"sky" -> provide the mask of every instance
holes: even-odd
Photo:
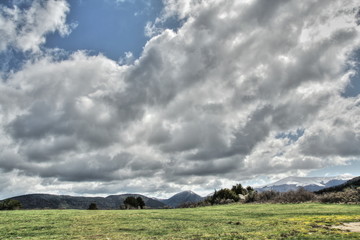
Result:
[[[205,195],[217,189],[239,183],[258,185],[289,176],[313,176],[360,175],[360,74],[359,70],[360,48],[360,6],[357,0],[308,1],[288,0],[150,0],[10,0],[0,2],[0,199],[28,193],[42,193],[102,196],[125,193],[139,193],[155,197],[166,197],[183,190],[190,190]]]

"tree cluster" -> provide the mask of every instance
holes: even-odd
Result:
[[[215,190],[214,194],[204,201],[208,201],[211,205],[218,204],[223,204],[235,202],[239,202],[241,200],[245,200],[248,195],[253,193],[254,189],[253,188],[249,186],[245,188],[240,184],[236,184],[230,189],[227,188],[221,189],[217,191]]]
[[[125,204],[126,208],[139,208],[143,209],[145,205],[145,203],[141,197],[137,197],[137,198],[130,196],[131,197],[127,197],[124,201],[124,206]]]
[[[17,200],[9,199],[5,199],[7,200],[0,201],[0,210],[17,210],[22,208],[22,207],[21,203]]]

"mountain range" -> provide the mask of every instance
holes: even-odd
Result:
[[[157,199],[138,194],[132,194],[112,195],[105,197],[88,197],[74,196],[62,195],[40,194],[33,194],[23,195],[10,198],[19,201],[22,205],[24,209],[87,209],[91,203],[95,203],[99,209],[119,209],[127,197],[131,196],[136,198],[141,197],[145,203],[148,208],[155,208],[155,209],[171,207],[179,207],[181,204],[190,202],[192,203],[197,202],[202,200],[203,198],[195,193],[190,191],[186,191],[176,194],[168,199]]]
[[[145,207],[158,209],[171,207],[176,208],[186,203],[194,203],[202,201],[204,198],[191,191],[183,191],[167,199],[157,199],[138,194],[130,194],[112,195],[105,197],[92,197],[72,196],[62,195],[40,194],[30,194],[13,197],[10,199],[18,200],[22,205],[24,209],[87,209],[91,203],[95,203],[99,209],[119,209],[126,198],[130,196],[137,197],[141,197],[145,203]],[[314,192],[323,190],[327,192],[340,187],[353,186],[360,186],[360,182],[359,177],[348,181],[352,177],[288,177],[259,188],[254,188],[259,192],[270,190],[281,192],[284,192],[292,190],[296,190],[301,187],[305,188],[306,190]]]
[[[10,199],[18,200],[22,205],[24,209],[87,209],[91,203],[95,203],[99,209],[119,209],[122,204],[126,198],[130,196],[137,197],[141,197],[145,203],[145,205],[151,208],[164,208],[166,204],[153,199],[142,195],[136,194],[131,194],[113,195],[105,197],[89,197],[73,196],[61,195],[39,194],[27,194],[29,195],[24,195],[13,197]]]
[[[346,177],[338,176],[336,177],[288,177],[275,182],[255,189],[260,192],[271,190],[281,192],[286,192],[292,190],[296,190],[302,186],[305,190],[313,192],[343,184],[348,181],[352,177]]]

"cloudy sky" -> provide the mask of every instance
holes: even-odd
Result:
[[[360,6],[358,0],[229,0],[225,1],[209,0],[10,0],[0,2],[0,198],[34,192],[80,195],[104,195],[131,192],[163,197],[185,189],[204,194],[209,193],[216,188],[227,187],[236,182],[259,184],[292,175],[301,176],[332,176],[342,174],[360,175],[360,75],[359,70],[360,48]]]

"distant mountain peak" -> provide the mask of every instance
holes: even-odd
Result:
[[[180,192],[174,195],[174,196],[181,195],[189,194],[192,195],[198,195],[196,193],[190,190],[187,190]]]
[[[199,202],[203,200],[203,197],[190,190],[186,190],[188,191],[183,191],[178,193],[174,195],[168,199],[162,200],[162,202],[169,206],[174,207],[178,207],[183,204],[186,203],[194,203]]]

